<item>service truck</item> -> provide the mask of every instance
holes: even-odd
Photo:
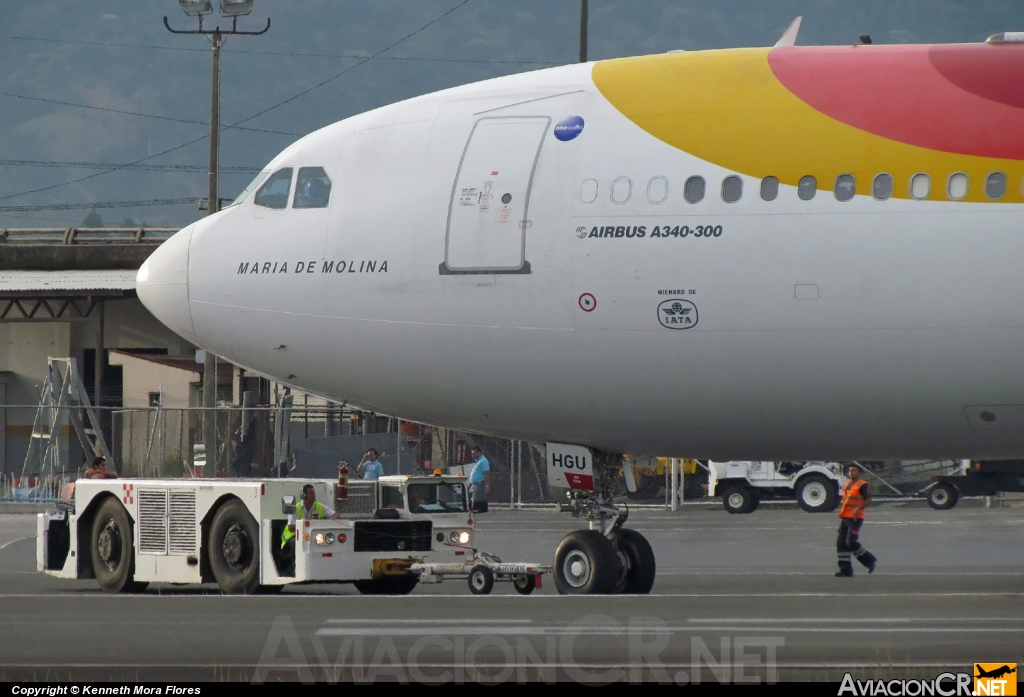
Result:
[[[709,496],[721,496],[726,511],[739,514],[754,512],[763,498],[794,498],[806,512],[830,512],[835,510],[839,503],[840,486],[845,480],[837,463],[811,462],[807,463],[750,461],[709,462]]]
[[[465,477],[435,476],[386,476],[375,482],[292,479],[132,479],[78,480],[71,499],[38,516],[37,569],[64,579],[94,578],[105,592],[142,591],[150,583],[194,584],[216,582],[226,594],[274,592],[294,583],[352,583],[363,594],[407,594],[435,564],[474,566],[474,522],[468,508]],[[341,520],[299,520],[293,556],[282,544],[282,533],[306,483],[314,486],[317,500],[335,508]]]

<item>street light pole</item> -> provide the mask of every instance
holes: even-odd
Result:
[[[219,175],[219,140],[220,118],[220,54],[224,39],[220,31],[215,31],[212,37],[212,66],[209,166],[208,181],[208,216],[219,211],[218,179]]]
[[[162,18],[168,31],[177,34],[198,34],[211,35],[212,41],[211,104],[207,215],[213,215],[219,211],[219,193],[218,189],[219,169],[220,91],[220,57],[225,35],[261,35],[270,29],[270,18],[262,31],[238,31],[237,26],[238,14],[247,14],[251,9],[251,0],[248,4],[249,9],[239,13],[244,2],[221,4],[222,15],[228,6],[234,4],[236,13],[231,15],[232,25],[230,30],[221,30],[218,24],[212,31],[203,28],[203,16],[213,11],[208,2],[190,0],[181,3],[187,14],[193,14],[198,17],[200,27],[196,30],[175,30],[170,25],[167,17]],[[215,353],[206,350],[204,362],[203,393],[203,438],[206,461],[204,476],[215,477],[217,472],[216,412],[217,360]]]
[[[588,59],[588,0],[581,0],[580,13],[580,27],[579,50],[579,63],[586,63]]]

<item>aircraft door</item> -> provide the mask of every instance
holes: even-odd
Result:
[[[461,160],[450,202],[447,226],[445,259],[440,273],[530,273],[530,268],[525,256],[526,231],[530,227],[529,202],[533,177],[545,136],[550,126],[550,116],[532,117],[484,117],[474,125]]]

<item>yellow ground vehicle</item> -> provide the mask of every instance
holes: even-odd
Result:
[[[660,494],[668,479],[667,475],[670,469],[671,458],[635,455],[623,455],[623,478],[626,479],[626,472],[631,470],[636,484],[635,491],[630,491],[630,487],[626,485],[626,492],[628,497],[634,500],[650,500],[655,498]],[[688,459],[681,459],[680,472],[686,475],[697,474],[697,460]]]

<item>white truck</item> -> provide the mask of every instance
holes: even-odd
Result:
[[[749,461],[709,462],[708,496],[721,496],[725,510],[737,514],[754,512],[763,498],[794,498],[806,512],[832,512],[839,505],[841,484],[844,480],[839,463],[811,462],[806,463]]]
[[[154,582],[184,584],[216,582],[225,593],[275,592],[293,583],[352,583],[363,594],[407,594],[426,576],[435,581],[434,563],[446,569],[475,567],[474,524],[468,509],[465,477],[435,476],[387,476],[376,482],[351,482],[345,495],[338,482],[327,480],[267,479],[134,479],[78,480],[72,499],[38,516],[37,568],[47,574],[66,579],[95,578],[105,592],[135,592]],[[299,520],[293,559],[282,547],[282,532],[306,483],[313,484],[318,500],[336,508],[341,520]],[[532,589],[531,575],[516,575],[517,590]]]

